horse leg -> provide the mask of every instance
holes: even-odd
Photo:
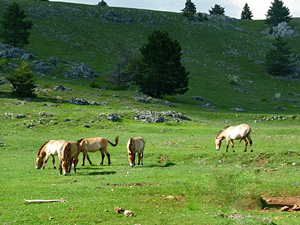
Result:
[[[232,139],[231,141],[233,152],[235,152],[234,145],[234,141]]]
[[[248,143],[246,139],[247,138],[242,139],[244,140],[245,146],[244,152],[247,152],[247,147]]]
[[[92,166],[92,163],[90,159],[88,154],[86,153],[87,158],[89,162],[90,166]]]
[[[59,169],[59,175],[62,175],[62,160],[60,160]]]
[[[83,161],[82,166],[86,165],[85,164],[85,154],[88,154],[84,152],[83,153]]]
[[[51,155],[46,155],[46,158],[42,169],[45,169],[46,164],[50,156]]]
[[[253,149],[252,144],[253,144],[250,134],[249,134],[247,138],[248,138],[249,142],[250,142],[251,152],[253,152]]]
[[[52,156],[52,160],[54,169],[56,169],[55,160],[55,158],[53,154]]]
[[[102,157],[100,165],[103,165],[103,161],[104,161],[105,154],[102,149],[100,149],[101,157]]]
[[[107,151],[105,153],[108,159],[108,165],[110,165],[111,164],[110,155]]]
[[[139,153],[141,154],[141,167],[143,164],[143,153]]]
[[[68,172],[69,174],[71,171],[71,169],[73,161],[73,157],[71,158],[69,164],[70,162]]]
[[[141,153],[138,153],[138,165],[140,165],[141,159]]]
[[[228,152],[229,142],[231,140],[226,140],[227,144],[226,145],[226,152]]]

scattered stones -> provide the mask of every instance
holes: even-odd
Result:
[[[75,63],[71,70],[68,71],[63,75],[67,78],[75,78],[77,79],[82,78],[90,80],[92,80],[96,77],[98,77],[98,75],[85,64],[83,63]]]
[[[272,28],[273,31],[270,35],[269,33],[269,29],[263,32],[264,34],[268,34],[267,37],[268,38],[273,39],[279,36],[284,37],[292,37],[297,35],[296,31],[285,22],[282,22]]]
[[[144,111],[140,111],[140,113],[134,115],[134,119],[138,120],[142,120],[140,121],[150,123],[152,122],[159,123],[163,123],[165,121],[164,117],[161,116],[160,113],[147,110],[142,110]]]
[[[70,104],[83,105],[90,105],[97,106],[101,105],[100,103],[93,101],[90,102],[85,99],[81,99],[72,97],[73,98],[68,99],[68,101]],[[104,105],[106,105],[105,102]]]
[[[234,107],[236,108],[231,108],[231,110],[239,112],[245,112],[247,111],[242,108]]]
[[[3,147],[7,145],[3,142],[1,141],[0,141],[0,147]]]
[[[120,120],[121,116],[119,115],[112,114],[108,113],[109,114],[102,113],[97,115],[102,119],[106,118],[108,120],[114,122],[118,122]]]
[[[191,121],[191,119],[185,116],[181,113],[178,113],[174,111],[168,110],[170,111],[163,112],[161,113],[165,116],[169,116],[175,118],[179,118],[179,119]]]
[[[66,88],[62,85],[58,85],[60,86],[56,86],[53,90],[54,90],[61,92],[70,91],[72,90],[68,88]]]
[[[7,116],[7,117],[12,119],[15,118],[19,119],[27,117],[23,114],[17,114],[9,113],[5,112],[5,116]]]
[[[133,217],[134,215],[134,213],[133,212],[129,210],[125,210],[124,208],[119,207],[115,207],[114,209],[115,213],[119,214],[123,214],[128,217]]]
[[[199,96],[192,96],[192,98],[198,101],[204,101],[204,98]]]
[[[16,47],[11,46],[6,44],[1,44],[0,47],[0,58],[17,58],[22,57],[27,54],[29,53],[26,50],[20,49]]]

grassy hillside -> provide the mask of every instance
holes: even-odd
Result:
[[[267,28],[263,21],[213,20],[203,23],[191,23],[179,14],[131,9],[114,8],[25,0],[16,0],[35,23],[27,50],[38,58],[29,61],[31,65],[37,65],[37,61],[46,62],[53,57],[59,59],[54,67],[44,74],[36,73],[38,90],[36,99],[16,98],[10,94],[11,88],[8,83],[0,85],[0,224],[273,224],[300,224],[299,212],[281,212],[279,207],[267,207],[261,200],[261,196],[286,196],[299,198],[299,158],[299,107],[300,96],[299,82],[273,78],[265,75],[262,62],[270,42],[261,32]],[[146,42],[148,34],[156,27],[165,29],[182,44],[183,62],[190,72],[190,90],[184,95],[151,100],[147,104],[134,99],[148,99],[133,88],[123,91],[109,90],[103,81],[106,74],[126,49],[137,49]],[[36,155],[43,142],[52,139],[76,140],[86,137],[104,137],[113,142],[117,135],[121,135],[117,147],[108,146],[108,150],[111,155],[112,165],[108,166],[106,157],[103,166],[99,165],[101,157],[99,152],[89,154],[94,165],[81,166],[82,154],[80,156],[76,174],[72,173],[67,176],[59,176],[49,159],[45,170],[35,170]],[[220,151],[215,151],[214,138],[224,126],[246,123],[251,126],[255,152],[243,152],[243,142],[235,141],[236,153],[226,152],[224,140]],[[129,167],[126,146],[128,138],[142,136],[146,142],[143,167]],[[90,88],[89,80],[64,78],[64,73],[74,66],[74,62],[86,62],[99,76],[96,81],[103,88]],[[24,199],[65,199],[66,203],[25,204]],[[68,103],[71,97],[95,101],[100,105],[79,105]],[[152,119],[164,117],[165,121],[161,123],[138,120],[139,116],[152,112]],[[114,213],[114,207],[123,207],[134,212],[134,218]],[[290,39],[290,45],[294,53],[300,53],[299,35]],[[0,73],[9,74],[14,65],[20,63],[21,59],[8,59],[9,66]],[[300,19],[295,19],[290,23],[300,34]],[[62,92],[53,89],[60,84],[72,90]],[[8,1],[2,0],[0,4],[0,15]],[[191,96],[201,96],[206,101],[197,101]],[[232,111],[234,107],[243,108],[246,112]],[[116,123],[108,119],[113,115],[119,119]],[[209,103],[216,108],[203,107],[199,105]],[[282,96],[278,99],[273,99],[278,92]],[[165,104],[166,99],[174,104]],[[186,120],[180,113],[192,120]],[[240,92],[246,88],[248,93]]]
[[[99,76],[98,82],[104,87],[103,78],[111,69],[126,51],[138,49],[147,41],[147,37],[154,28],[166,29],[172,37],[180,42],[183,52],[183,62],[190,73],[190,90],[183,96],[178,96],[169,100],[188,104],[194,107],[197,103],[191,96],[201,96],[219,111],[229,111],[233,108],[242,108],[250,112],[257,112],[261,111],[273,113],[283,108],[291,112],[297,112],[292,102],[299,102],[299,82],[292,82],[288,80],[276,79],[266,76],[263,64],[265,53],[272,43],[261,32],[268,28],[263,21],[248,21],[215,19],[207,22],[191,22],[178,13],[159,12],[142,10],[105,7],[75,4],[40,2],[27,0],[23,1],[17,1],[26,11],[29,18],[33,21],[34,25],[30,39],[30,44],[25,48],[40,59],[46,60],[52,56],[62,60],[69,60],[87,63]],[[288,39],[293,53],[300,53],[299,35]],[[300,24],[299,19],[295,19],[290,23],[299,34]],[[272,100],[276,93],[281,93],[281,100]],[[0,2],[2,10],[9,0]],[[63,72],[56,71],[56,76]],[[234,86],[231,80],[235,79]],[[204,108],[199,106],[198,111]]]

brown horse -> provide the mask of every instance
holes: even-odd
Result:
[[[86,156],[88,160],[90,165],[92,165],[92,163],[88,156],[87,152],[95,152],[99,150],[101,152],[102,158],[100,165],[103,165],[103,161],[105,156],[105,153],[108,159],[108,165],[110,165],[111,164],[110,155],[107,150],[108,143],[112,145],[113,147],[117,146],[119,137],[118,135],[115,139],[115,144],[114,144],[105,138],[101,137],[91,138],[84,138],[77,141],[77,145],[79,153],[82,152],[83,152],[83,161],[82,166],[84,166],[85,162],[85,158]]]
[[[41,167],[44,169],[48,160],[50,156],[51,155],[53,159],[53,165],[55,170],[56,168],[54,155],[58,155],[60,159],[61,158],[63,147],[66,142],[65,140],[52,140],[45,142],[40,148],[36,158],[36,169],[40,169]],[[43,166],[43,162],[45,155],[46,157],[45,162]]]
[[[252,144],[253,144],[250,133],[251,133],[251,129],[249,125],[245,124],[240,124],[242,125],[234,126],[228,126],[226,127],[218,133],[215,140],[216,148],[218,151],[220,149],[221,143],[223,139],[226,139],[227,144],[226,147],[226,152],[228,152],[229,141],[230,143],[231,141],[232,145],[233,152],[235,152],[234,148],[234,144],[233,140],[243,140],[245,144],[245,147],[244,152],[248,151],[247,150],[247,146],[248,142],[247,139],[249,140],[251,148],[251,152],[253,152]]]
[[[59,165],[60,174],[62,174],[62,169],[64,173],[64,175],[66,175],[71,172],[72,162],[74,165],[74,173],[76,173],[76,166],[78,162],[78,157],[79,153],[78,150],[77,145],[75,142],[69,141],[70,142],[66,142],[63,147],[62,156],[60,159],[60,167]]]
[[[129,156],[128,158],[130,167],[134,166],[135,164],[135,158],[136,152],[138,155],[138,165],[143,165],[143,153],[145,145],[145,142],[143,138],[141,137],[136,137],[134,138],[130,138],[128,141],[127,145],[127,149]]]

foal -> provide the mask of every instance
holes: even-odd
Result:
[[[64,174],[65,175],[71,172],[72,162],[74,165],[74,173],[76,173],[76,166],[78,162],[78,157],[79,153],[78,150],[77,145],[75,142],[69,141],[70,142],[66,142],[63,147],[62,156],[60,159],[60,163],[59,170],[61,175],[63,170]]]
[[[145,145],[145,142],[143,138],[139,137],[134,137],[136,138],[130,138],[128,141],[127,145],[127,149],[129,156],[128,158],[130,167],[134,166],[135,164],[135,158],[136,152],[138,155],[138,165],[143,165],[143,153]]]
[[[226,152],[228,152],[229,141],[230,143],[231,141],[232,145],[233,152],[235,152],[234,148],[234,144],[233,140],[243,140],[245,144],[245,147],[244,152],[248,151],[247,150],[248,140],[250,143],[251,148],[251,152],[253,152],[252,143],[253,143],[251,137],[250,132],[251,134],[251,129],[249,125],[245,124],[240,124],[242,125],[234,126],[228,126],[226,127],[218,133],[215,140],[216,148],[218,151],[220,149],[221,143],[223,139],[226,139],[226,144],[227,142],[226,148]]]

